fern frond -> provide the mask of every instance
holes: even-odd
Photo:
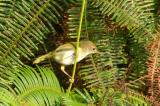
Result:
[[[0,31],[4,31],[6,29],[5,26],[7,23],[6,24],[7,19],[11,18],[10,17],[11,12],[13,11],[14,5],[13,5],[15,2],[15,0],[9,0],[3,1],[5,0],[0,0]]]
[[[113,0],[96,0],[92,2],[94,7],[100,8],[99,9],[103,15],[105,15],[109,16],[114,20],[120,25],[124,27],[125,26],[129,29],[130,33],[134,35],[135,38],[140,42],[147,42],[150,38],[154,37],[153,36],[151,32],[148,28],[145,27],[151,23],[146,22],[147,16],[149,20],[153,20],[153,15],[151,11],[154,10],[153,4],[154,6],[154,1],[152,0],[147,0],[144,2],[145,1],[135,0],[131,0],[133,1],[127,0],[119,0],[121,1]],[[151,27],[153,27],[152,25]],[[145,40],[144,38],[145,36]]]
[[[71,99],[70,99],[67,97],[62,97],[61,102],[62,105],[67,106],[88,106],[88,105],[84,103],[80,103],[79,101],[75,101]]]
[[[93,94],[92,98],[98,98],[96,102],[97,104],[97,102],[101,105],[107,106],[111,105],[109,106],[127,106],[131,105],[132,106],[132,105],[135,106],[150,106],[151,104],[150,99],[146,97],[139,93],[135,92],[130,89],[126,88],[125,90],[127,91],[121,91],[120,89],[108,88],[105,93],[101,94],[98,92],[92,92]]]
[[[116,81],[116,79],[123,79],[125,72],[127,69],[127,61],[128,63],[126,54],[127,55],[124,51],[124,47],[126,42],[124,37],[123,33],[118,33],[114,36],[111,35],[112,33],[110,35],[106,36],[107,35],[99,37],[99,39],[97,43],[97,46],[100,51],[103,52],[103,55],[99,56],[91,56],[91,58],[90,59],[86,59],[87,63],[82,66],[80,70],[80,75],[82,75],[82,77],[86,82],[87,86],[93,89],[94,88],[99,89],[99,88],[103,91],[101,92],[105,92],[105,90],[104,89],[114,85],[114,84]],[[103,37],[105,37],[108,39],[103,40],[102,41]]]
[[[93,95],[92,97],[91,94],[85,89],[82,90],[84,91],[77,90],[79,89],[74,89],[77,95],[78,93],[79,97],[80,95],[82,99],[83,98],[84,101],[82,102],[86,102],[91,105],[92,105],[96,103],[96,100]],[[93,93],[93,92],[92,91],[92,93]]]
[[[62,9],[60,5],[55,1],[50,0],[44,1],[46,0],[36,1],[29,1],[25,0],[23,1],[17,1],[13,4],[14,8],[10,15],[10,18],[6,20],[6,24],[7,23],[4,27],[6,28],[4,31],[0,32],[0,39],[1,37],[0,46],[0,59],[7,63],[7,62],[12,63],[13,61],[18,63],[21,64],[23,63],[18,59],[23,56],[28,59],[30,59],[29,56],[33,56],[33,54],[31,50],[31,48],[38,49],[36,42],[38,42],[42,43],[42,40],[47,36],[45,35],[52,31],[53,32],[55,33],[55,31],[52,25],[51,26],[51,22],[56,23],[58,23],[58,21],[60,17],[60,11],[62,11]]]
[[[127,93],[126,96],[126,101],[128,98],[129,103],[136,106],[150,106],[151,104],[149,101],[149,99],[143,95],[135,92],[131,90],[130,90],[127,96]],[[124,99],[124,101],[125,101],[125,100]]]
[[[111,105],[116,106],[129,106],[129,105],[133,106],[131,105],[136,106],[150,106],[151,104],[148,99],[148,98],[139,93],[137,93],[129,89],[128,89],[129,91],[125,93],[119,90],[115,90],[111,88],[107,90],[109,91],[107,92],[106,92],[103,102],[103,104]]]
[[[15,95],[7,89],[4,87],[4,89],[2,84],[0,87],[0,105],[3,106],[9,106],[10,105],[14,106],[18,106],[21,105],[17,102],[16,95]]]
[[[28,66],[24,66],[26,67],[20,67],[10,68],[6,68],[7,72],[6,74],[12,83],[9,84],[5,82],[0,81],[0,104],[5,106],[6,104],[16,106],[24,105],[39,106],[39,105],[48,106],[56,105],[60,104],[68,106],[76,106],[80,105],[85,106],[89,103],[85,102],[84,103],[84,98],[82,98],[79,94],[75,92],[71,92],[71,93],[72,94],[68,95],[64,92],[62,92],[61,88],[57,79],[53,72],[50,69],[46,68],[39,68],[38,66],[38,70],[35,70],[35,69]]]
[[[104,19],[103,20],[102,15],[100,15],[98,10],[97,9],[90,6],[90,4],[86,5],[85,15],[83,19],[84,19],[83,22],[81,34],[81,39],[88,39],[92,40],[93,39],[94,41],[94,37],[96,37],[98,35],[103,35],[106,30],[106,28],[104,27],[106,27]],[[79,17],[80,8],[80,4],[76,4],[78,5],[75,7],[73,7],[67,11],[68,15],[68,21],[66,22],[68,26],[68,28],[67,35],[70,37],[68,38],[75,39],[76,37],[77,31],[79,19],[78,17]]]
[[[43,104],[53,105],[58,98],[63,95],[61,88],[57,79],[56,78],[56,77],[51,70],[43,68],[39,68],[38,71],[38,73],[35,69],[25,66],[27,67],[18,67],[13,69],[13,68],[8,69],[7,74],[9,79],[12,81],[12,85],[10,85],[15,87],[11,90],[15,92],[10,92],[11,97],[13,97],[17,102],[15,103],[21,103],[23,102],[27,104],[38,106],[38,104]],[[5,89],[9,92],[6,85],[2,84],[4,85],[0,85],[1,90],[3,87],[6,86]],[[8,95],[8,93],[4,91],[4,95]],[[7,102],[4,99],[3,103]],[[13,74],[9,74],[8,72],[12,73]],[[14,97],[12,96],[14,93]],[[12,77],[9,76],[11,75]],[[10,86],[9,84],[8,86]],[[3,94],[3,91],[2,92]]]
[[[158,31],[157,34],[157,39],[156,39],[150,44],[149,48],[150,52],[150,56],[148,60],[147,67],[148,65],[148,72],[147,76],[148,75],[147,79],[148,93],[151,98],[155,98],[155,101],[156,99],[159,103],[160,101],[160,90],[159,86],[160,80],[160,60],[159,62],[160,56],[160,43],[159,34],[160,34]]]

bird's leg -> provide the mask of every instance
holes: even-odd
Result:
[[[65,74],[70,78],[69,81],[73,83],[74,82],[74,78],[73,80],[72,78],[65,70],[65,66],[62,65],[61,67],[61,71]]]
[[[71,78],[71,77],[65,70],[65,66],[62,65],[61,67],[61,71],[69,77]]]

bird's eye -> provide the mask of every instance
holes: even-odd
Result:
[[[91,49],[94,50],[96,50],[96,48]]]

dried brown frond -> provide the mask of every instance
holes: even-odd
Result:
[[[148,94],[150,98],[154,98],[154,102],[157,101],[155,102],[160,102],[160,36],[159,38],[160,34],[160,33],[157,33],[157,37],[149,46],[150,57],[149,58],[147,63],[148,69],[148,77],[147,82],[148,90]],[[158,106],[157,104],[156,106]]]
[[[159,102],[153,97],[148,97],[148,101],[153,105],[151,106],[160,106],[160,102]]]

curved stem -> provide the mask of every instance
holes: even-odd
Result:
[[[85,7],[86,7],[85,10],[85,15],[84,13],[85,17],[84,15],[85,20],[84,18],[85,22],[85,34],[87,38],[88,39],[89,39],[88,32],[88,27],[87,14],[87,5],[88,1],[86,0]]]
[[[79,28],[78,29],[77,38],[76,51],[74,60],[74,64],[72,76],[70,84],[68,88],[67,94],[68,93],[69,94],[71,90],[72,86],[74,82],[74,79],[76,71],[77,59],[78,55],[78,51],[80,38],[82,26],[83,18],[85,7],[85,0],[83,0],[82,5],[80,17]]]

